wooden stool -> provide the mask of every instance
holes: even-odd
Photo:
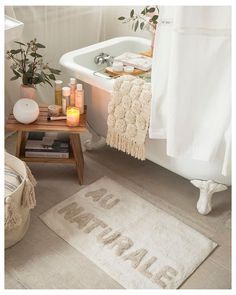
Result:
[[[84,114],[81,114],[80,119],[80,123],[78,127],[68,127],[66,124],[66,120],[47,121],[48,113],[47,105],[40,105],[40,113],[38,119],[34,122],[30,124],[22,124],[15,120],[14,115],[11,113],[6,123],[6,129],[10,131],[17,131],[16,156],[26,162],[59,163],[69,164],[73,163],[75,164],[79,182],[81,184],[83,184],[84,161],[80,138],[80,133],[85,132],[86,130],[86,105]],[[26,135],[27,132],[60,132],[69,134],[70,144],[70,155],[68,159],[62,158],[56,158],[34,157],[25,157],[25,153]]]

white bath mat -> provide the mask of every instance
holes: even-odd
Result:
[[[54,231],[72,246],[81,252],[125,288],[177,288],[203,261],[215,248],[216,244],[203,235],[162,210],[155,207],[131,191],[111,179],[104,177],[81,190],[69,198],[53,207],[41,215],[41,219]]]

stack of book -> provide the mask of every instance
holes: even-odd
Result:
[[[34,157],[55,158],[69,158],[69,141],[56,139],[54,137],[46,136],[45,135],[45,134],[41,132],[35,133],[30,132],[25,146],[25,157]]]

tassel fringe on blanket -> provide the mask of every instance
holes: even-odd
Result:
[[[145,145],[143,144],[138,144],[125,137],[118,133],[108,130],[107,137],[106,141],[108,145],[126,153],[132,156],[141,160],[145,160]]]
[[[141,160],[145,160],[145,140],[149,126],[151,93],[151,84],[146,82],[142,79],[128,75],[115,79],[111,100],[108,105],[108,117],[107,121],[108,129],[106,141],[108,145]]]

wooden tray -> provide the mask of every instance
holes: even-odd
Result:
[[[148,50],[150,51],[142,52],[140,54],[148,57],[152,57],[153,55],[153,51],[152,50]]]
[[[108,73],[113,76],[117,76],[130,75],[135,75],[133,76],[139,75],[147,72],[144,71],[139,69],[133,69],[135,70],[131,73],[128,73],[124,71],[120,72],[113,71],[112,67],[108,67],[104,70]]]

